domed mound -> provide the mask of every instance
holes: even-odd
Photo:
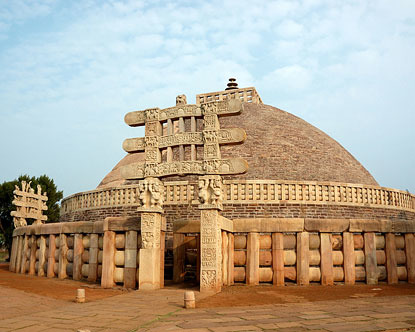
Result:
[[[289,113],[268,105],[251,103],[244,103],[244,110],[240,116],[220,117],[221,128],[228,128],[237,127],[245,129],[248,138],[242,145],[230,146],[223,145],[221,149],[223,158],[236,157],[242,157],[248,162],[249,168],[246,174],[223,177],[227,179],[233,178],[248,179],[266,179],[304,181],[318,181],[339,182],[372,185],[378,185],[372,176],[352,155],[333,139],[323,132],[305,121]],[[120,174],[120,167],[129,163],[144,160],[144,154],[140,153],[125,156],[102,181],[98,187],[116,186],[125,183]]]

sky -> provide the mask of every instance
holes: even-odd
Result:
[[[223,90],[229,77],[236,77],[240,87],[255,86],[264,103],[283,109],[302,118],[325,132],[341,144],[362,163],[382,186],[415,192],[415,0],[362,0],[192,1],[120,1],[0,0],[0,182],[12,180],[23,174],[34,176],[45,174],[53,178],[64,196],[93,189],[126,153],[121,149],[124,138],[144,136],[142,129],[128,127],[123,119],[126,112],[153,107],[174,107],[176,95],[186,94],[188,103],[195,103],[195,94]]]

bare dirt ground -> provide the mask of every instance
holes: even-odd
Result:
[[[289,284],[285,287],[275,287],[271,285],[249,286],[234,286],[224,288],[221,293],[199,300],[198,303],[198,308],[221,307],[244,306],[251,306],[273,304],[298,303],[334,300],[357,298],[365,298],[408,295],[415,295],[415,285],[404,283],[396,285],[388,285],[384,282],[377,285],[370,285],[360,284],[352,286],[341,285],[327,286],[322,286],[318,284],[307,286],[298,286],[294,284]]]
[[[119,289],[102,289],[96,284],[88,283],[84,281],[75,281],[67,279],[63,280],[55,278],[51,278],[32,276],[25,274],[12,273],[7,269],[9,268],[8,263],[0,263],[0,286],[12,288],[35,294],[66,301],[74,301],[76,294],[76,290],[80,288],[85,288],[88,301],[89,302],[125,293],[126,291]]]
[[[230,287],[224,287],[221,293],[207,297],[197,293],[198,288],[196,284],[187,283],[179,285],[172,285],[166,281],[166,288],[181,289],[191,289],[195,291],[198,299],[198,308],[245,306],[251,306],[273,304],[298,303],[356,298],[363,298],[408,295],[415,295],[415,285],[404,283],[396,285],[388,285],[384,282],[377,285],[370,285],[360,284],[352,286],[339,285],[331,286],[323,286],[316,284],[305,287],[289,284],[285,287],[274,287],[270,285],[251,286],[237,285]],[[86,288],[88,302],[94,301],[129,292],[120,288],[116,289],[101,289],[99,285],[82,281],[64,280],[26,275],[8,272],[8,264],[0,262],[0,286],[12,288],[39,295],[45,296],[50,298],[73,302],[78,288]]]

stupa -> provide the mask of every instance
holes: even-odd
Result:
[[[350,284],[360,281],[374,284],[384,280],[393,283],[400,281],[415,283],[415,196],[405,191],[381,187],[367,170],[341,145],[322,131],[296,116],[264,103],[254,87],[239,88],[235,79],[230,79],[226,90],[196,95],[196,104],[188,104],[185,95],[176,97],[176,106],[161,110],[157,108],[127,113],[124,121],[131,126],[145,125],[146,137],[126,139],[123,146],[128,153],[103,179],[96,189],[72,195],[62,201],[60,224],[69,227],[66,233],[69,238],[81,233],[85,239],[82,252],[91,251],[91,238],[96,235],[97,260],[78,259],[77,278],[101,279],[101,284],[107,287],[119,282],[127,287],[157,288],[163,286],[164,278],[180,282],[187,280],[199,282],[203,291],[220,291],[222,286],[240,282],[249,284],[270,283],[282,285],[288,282],[307,284],[314,282],[328,285],[338,282]],[[150,273],[138,272],[157,259]],[[20,228],[15,231],[17,237],[27,236],[27,232]],[[61,275],[75,275],[73,267]],[[85,228],[77,231],[76,224]],[[137,259],[130,258],[134,253]]]

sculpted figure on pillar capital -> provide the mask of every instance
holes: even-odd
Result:
[[[204,209],[221,209],[223,208],[222,204],[223,200],[223,191],[222,180],[221,176],[217,175],[210,175],[206,176],[199,177],[199,195],[198,193],[200,203],[199,208]]]
[[[162,182],[157,178],[149,177],[139,182],[139,200],[141,205],[140,209],[161,210],[163,205],[164,199],[164,186]]]

